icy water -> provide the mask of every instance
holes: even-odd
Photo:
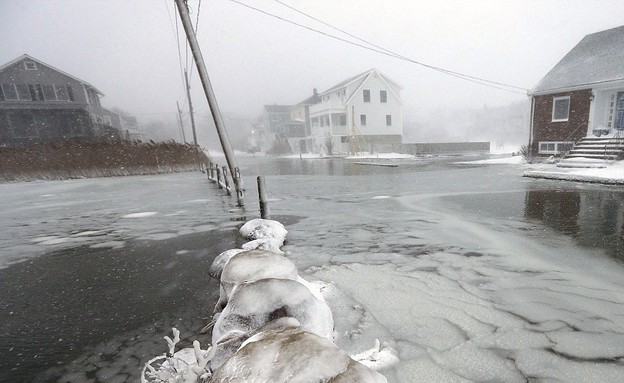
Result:
[[[391,382],[492,382],[555,381],[620,382],[624,372],[624,253],[624,192],[616,187],[521,178],[523,168],[513,165],[471,166],[454,163],[472,158],[431,158],[380,162],[398,167],[362,165],[346,160],[241,158],[240,163],[248,193],[245,211],[240,209],[198,173],[1,185],[0,275],[3,336],[0,341],[0,381],[81,382],[136,382],[142,362],[164,351],[162,339],[172,325],[181,329],[187,343],[192,339],[207,340],[196,334],[210,315],[215,285],[203,270],[221,250],[239,245],[235,229],[243,220],[256,217],[255,175],[265,175],[272,214],[286,225],[289,233],[285,249],[306,278],[326,281],[333,289],[328,301],[336,319],[336,344],[353,353],[370,348],[376,338],[397,351],[401,363],[383,372]]]

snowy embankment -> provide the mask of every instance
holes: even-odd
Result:
[[[280,249],[284,242],[287,232],[283,225],[276,221],[255,219],[246,223],[240,230],[241,235],[249,241],[240,248],[223,252],[214,261],[209,272],[220,278],[220,297],[214,309],[214,319],[205,329],[212,327],[212,346],[203,351],[196,340],[193,347],[175,351],[175,347],[179,340],[179,331],[173,328],[174,338],[165,337],[169,347],[169,353],[154,358],[147,363],[142,374],[142,382],[216,382],[319,381],[332,382],[345,381],[386,382],[385,378],[374,370],[388,367],[398,360],[393,349],[382,349],[378,340],[373,348],[351,357],[334,344],[334,322],[332,313],[323,296],[325,290],[332,291],[331,285],[318,282],[311,283],[300,277],[295,265]]]

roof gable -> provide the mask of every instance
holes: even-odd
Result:
[[[620,80],[624,80],[624,26],[615,28],[587,35],[551,69],[545,77],[534,88],[533,93],[548,93],[565,89]]]
[[[363,88],[370,78],[376,74],[379,78],[381,82],[385,84],[390,92],[396,99],[400,105],[403,105],[400,96],[392,85],[396,86],[399,90],[401,87],[382,73],[374,69],[368,73],[368,74],[354,90],[348,97],[344,104],[349,103],[358,92],[359,90]]]
[[[325,95],[335,91],[346,87],[354,83],[360,81],[362,84],[366,78],[371,74],[375,72],[382,78],[387,82],[391,83],[400,89],[402,88],[400,85],[379,71],[375,68],[359,74],[355,76],[349,78],[331,87],[327,90],[319,94],[321,95]]]
[[[41,65],[60,73],[75,80],[76,81],[81,83],[93,89],[98,94],[103,96],[104,94],[95,87],[87,82],[76,77],[61,70],[39,60],[27,54],[25,54],[1,66],[0,67],[0,72],[16,64],[18,64],[26,60],[35,62],[39,65]]]

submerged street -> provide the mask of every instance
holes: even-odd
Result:
[[[258,216],[255,175],[265,175],[273,218],[282,221],[289,232],[284,249],[307,279],[328,282],[327,299],[335,317],[337,344],[351,354],[370,348],[376,339],[399,354],[400,363],[382,372],[391,382],[537,381],[619,382],[624,371],[624,192],[619,187],[523,178],[520,165],[481,165],[457,164],[474,158],[424,158],[394,161],[397,167],[367,166],[345,160],[249,158],[239,159],[247,191],[245,209],[240,209],[200,173],[1,184],[3,218],[0,224],[0,274],[3,335],[0,345],[1,381],[136,382],[143,362],[166,350],[162,338],[175,325],[188,340],[208,341],[197,334],[210,316],[218,284],[206,273],[212,258],[225,249],[239,246],[236,229],[244,221]]]

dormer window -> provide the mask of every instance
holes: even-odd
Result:
[[[35,62],[31,61],[25,61],[24,64],[24,68],[27,70],[37,70],[37,66]]]

